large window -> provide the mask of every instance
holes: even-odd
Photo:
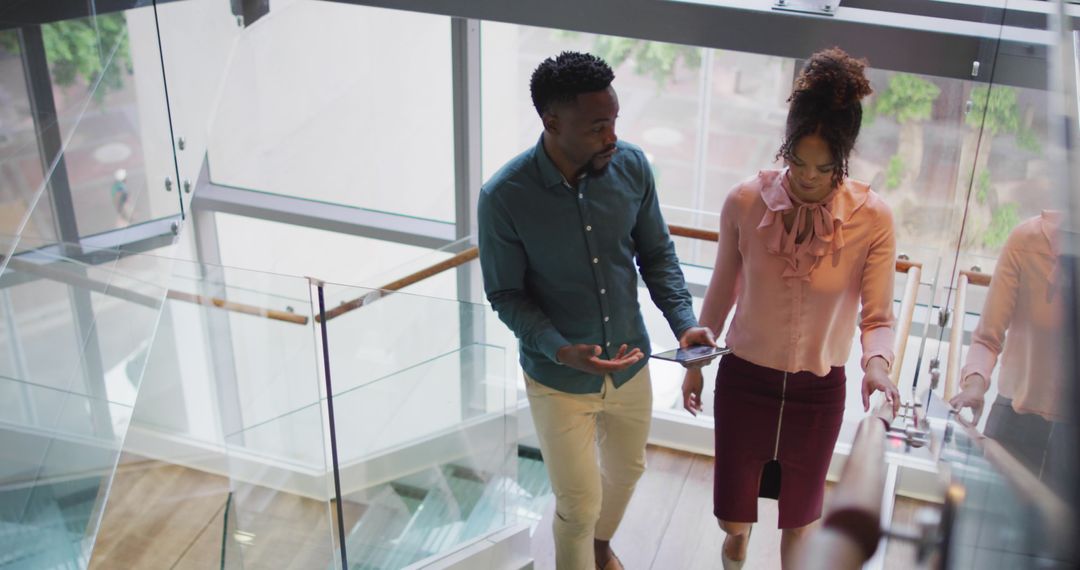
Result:
[[[235,42],[210,127],[208,150],[211,175],[214,183],[442,221],[454,221],[452,103],[449,18],[325,2],[297,2],[274,10]]]

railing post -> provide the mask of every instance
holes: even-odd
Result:
[[[343,501],[341,492],[340,473],[336,432],[330,362],[328,342],[328,333],[325,308],[324,289],[323,281],[311,280],[318,290],[318,297],[324,371],[324,375],[331,448],[335,495],[337,505],[336,514],[342,570],[348,570],[346,540],[343,513]]]

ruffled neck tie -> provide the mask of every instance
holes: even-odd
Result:
[[[810,202],[801,199],[790,190],[786,174],[781,175],[780,184],[791,203],[791,207],[794,211],[794,219],[790,230],[786,230],[783,221],[783,214],[787,209],[775,211],[767,211],[760,227],[773,226],[769,233],[773,233],[774,239],[767,242],[767,247],[771,252],[783,258],[788,264],[782,275],[786,278],[798,278],[809,282],[811,272],[819,265],[823,256],[829,253],[838,251],[844,245],[841,229],[842,221],[836,218],[831,210],[834,198],[841,189],[836,187],[820,201]],[[808,226],[810,231],[799,241],[799,234]]]

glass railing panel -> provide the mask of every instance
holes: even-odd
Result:
[[[324,290],[324,301],[328,316],[329,350],[334,367],[333,384],[335,392],[343,392],[482,341],[485,332],[482,326],[485,307],[443,299],[403,293],[390,293],[366,288],[348,287],[328,283]],[[317,290],[312,289],[313,303],[318,306]]]
[[[179,213],[182,190],[176,174],[157,35],[157,20],[153,3],[143,0],[125,0],[122,10],[94,14],[85,18],[47,24],[42,29],[47,35],[53,26],[61,44],[78,46],[76,27],[96,32],[98,39],[95,53],[100,59],[100,68],[84,85],[82,77],[66,83],[73,62],[68,58],[86,57],[78,51],[59,49],[48,55],[52,79],[62,95],[92,93],[84,114],[76,124],[61,124],[61,130],[68,142],[64,150],[66,169],[79,235],[85,236]]]
[[[502,349],[475,344],[334,397],[343,504],[347,511],[363,513],[345,529],[350,568],[400,568],[428,557],[445,554],[458,545],[504,527],[511,521],[511,505],[523,496],[517,484],[517,451],[513,419],[497,408],[493,399],[501,400],[501,377],[491,370],[499,370],[503,361]],[[488,412],[468,404],[480,392],[486,392]]]
[[[293,411],[227,435],[229,488],[227,519],[222,546],[222,568],[290,567],[303,568],[326,568],[337,566],[335,540],[337,529],[333,508],[332,468],[324,447],[324,417],[320,403],[316,401]]]
[[[160,43],[161,62],[168,91],[168,109],[172,124],[174,139],[171,146],[176,158],[179,194],[186,210],[195,190],[188,194],[185,187],[190,184],[194,187],[202,177],[209,177],[206,159],[209,134],[217,112],[221,86],[229,67],[237,61],[231,56],[240,37],[253,22],[244,22],[240,13],[247,10],[265,8],[268,4],[244,7],[234,3],[217,0],[191,0],[183,2],[156,3],[155,10],[158,21],[157,37]],[[272,270],[269,266],[258,266],[259,270]]]
[[[131,418],[132,409],[128,406],[84,395],[0,377],[0,388],[5,404],[0,410],[0,523],[0,568],[86,567],[123,436],[123,429]],[[37,413],[37,417],[26,417],[31,408]]]
[[[339,307],[338,299],[368,298],[366,305],[327,320],[337,453],[344,513],[358,513],[358,517],[346,525],[346,544],[350,568],[400,568],[429,557],[443,555],[460,545],[510,524],[516,501],[528,494],[517,483],[516,423],[507,402],[517,403],[507,379],[504,349],[481,342],[486,307],[400,293],[376,299],[379,293],[327,284],[323,297],[327,307]]]
[[[39,245],[10,259],[0,279],[0,293],[3,303],[2,389],[4,405],[0,407],[4,459],[0,471],[5,545],[0,550],[9,556],[0,560],[0,566],[14,568],[88,564],[121,448],[131,422],[142,377],[146,351],[153,343],[166,289],[169,262],[156,258],[61,244]],[[10,245],[16,238],[9,236],[2,241]],[[23,238],[20,243],[31,244],[34,240]],[[93,265],[95,259],[106,263]]]
[[[172,259],[168,280],[169,287],[157,335],[145,355],[145,372],[94,555],[94,563],[104,568],[133,562],[150,567],[216,567],[221,564],[223,543],[229,568],[258,566],[276,558],[293,561],[299,567],[323,567],[333,560],[326,509],[330,501],[316,370],[316,358],[307,279]],[[167,524],[172,540],[164,543],[149,539],[147,529]],[[311,515],[312,501],[321,506],[321,514]],[[287,521],[289,509],[295,509],[296,521]]]
[[[947,559],[941,562],[947,567],[991,569],[1022,568],[1072,568],[1076,562],[1069,523],[1071,512],[1064,501],[1050,488],[1036,480],[1014,457],[990,440],[982,440],[978,433],[954,423],[953,437],[944,443],[941,458],[948,474],[949,490],[947,497],[945,525]]]
[[[0,48],[7,63],[0,73],[5,89],[26,103],[12,108],[7,120],[22,116],[20,121],[5,121],[1,158],[6,183],[13,191],[5,197],[0,231],[43,240],[76,240],[83,237],[181,213],[163,83],[153,3],[145,0],[126,0],[99,11],[92,1],[65,11],[67,19],[36,24],[17,22],[0,35]]]
[[[214,217],[220,252],[221,263],[228,266],[254,268],[283,274],[316,276],[326,281],[380,287],[449,258],[466,246],[469,239],[456,241],[436,249],[384,240],[344,234],[336,232],[223,213],[215,213]],[[446,298],[456,298],[457,282],[454,272],[447,272],[429,278],[410,287],[409,292]]]

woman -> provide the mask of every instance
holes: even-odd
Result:
[[[863,405],[868,409],[870,394],[879,389],[896,408],[900,398],[888,375],[893,359],[892,301],[895,255],[893,220],[887,204],[865,184],[847,178],[849,158],[863,118],[860,100],[872,92],[862,62],[835,48],[814,54],[802,70],[791,95],[785,137],[777,155],[787,164],[784,170],[762,172],[732,189],[722,209],[717,259],[699,322],[719,334],[733,305],[736,311],[725,341],[734,352],[722,358],[716,380],[714,513],[726,535],[723,552],[724,569],[742,567],[759,496],[778,499],[782,565],[786,568],[794,565],[794,548],[809,524],[821,516],[825,477],[844,414],[846,365],[857,321],[862,331]],[[683,385],[684,407],[692,413],[701,410],[702,375],[700,369],[688,371]]]

